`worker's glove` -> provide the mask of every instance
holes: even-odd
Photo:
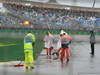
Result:
[[[32,42],[32,46],[34,46],[34,44],[36,43]]]
[[[69,43],[70,45],[72,41],[70,39]]]

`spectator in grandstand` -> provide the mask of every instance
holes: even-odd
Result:
[[[69,60],[70,53],[69,53],[69,45],[71,43],[72,37],[67,34],[64,30],[61,30],[60,36],[61,36],[61,49],[60,49],[60,59],[63,64],[63,60],[65,58],[67,59],[67,63]],[[66,53],[65,53],[66,52]],[[65,54],[66,54],[66,55]],[[64,55],[65,55],[65,56]]]
[[[46,36],[44,38],[44,47],[46,50],[46,55],[51,55],[52,45],[51,38],[52,40],[52,34],[49,32],[47,32]]]
[[[24,38],[24,46],[25,60],[25,66],[26,70],[32,70],[34,67],[34,63],[33,52],[33,48],[35,41],[36,40],[35,35],[30,32],[28,32],[28,33]]]
[[[94,50],[95,38],[95,34],[93,30],[91,31],[90,32],[90,38],[91,50],[91,55],[94,55]]]

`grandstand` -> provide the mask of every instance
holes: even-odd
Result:
[[[83,29],[89,29],[94,27],[95,28],[99,28],[100,25],[99,22],[100,17],[99,19],[100,14],[99,13],[99,9],[97,8],[91,8],[87,7],[89,8],[75,6],[71,6],[61,5],[57,3],[56,4],[52,4],[52,0],[51,0],[50,4],[49,2],[45,3],[25,1],[21,0],[23,1],[14,1],[16,2],[8,1],[10,2],[3,1],[3,5],[7,10],[7,12],[5,16],[0,16],[6,18],[7,20],[7,22],[3,21],[5,20],[3,19],[0,20],[5,22],[2,23],[4,24],[2,24],[3,28],[7,23],[12,27],[16,27],[14,28],[18,27],[23,28],[23,27],[28,28],[26,27],[33,28],[49,28],[53,29],[53,28],[55,29],[56,28],[60,29],[64,28],[71,29],[73,28],[78,30]],[[23,21],[24,21],[27,20],[31,22],[31,25],[27,26],[25,26],[23,25]],[[10,19],[11,21],[8,20]]]

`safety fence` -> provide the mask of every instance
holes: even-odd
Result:
[[[61,29],[38,29],[28,30],[20,29],[22,30],[17,30],[13,29],[15,30],[7,29],[0,29],[0,33],[3,32],[7,33],[5,32],[10,33],[14,33],[12,32],[17,33],[26,33],[30,31],[34,33],[35,34],[45,35],[47,31],[48,33],[48,31],[54,34],[59,34]],[[89,31],[81,30],[65,30],[68,34],[77,35],[89,35],[90,34]],[[100,32],[95,32],[96,35],[100,35]]]

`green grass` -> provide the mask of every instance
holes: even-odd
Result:
[[[9,38],[0,38],[0,43],[7,44],[15,44],[17,45],[5,46],[1,46],[0,49],[0,61],[7,61],[18,60],[22,60],[24,58],[23,49],[23,39],[19,39]]]
[[[24,60],[24,54],[23,43],[23,39],[17,38],[18,39],[12,38],[0,38],[0,43],[5,44],[13,44],[15,45],[11,45],[5,46],[7,45],[1,46],[0,47],[0,61],[11,61],[20,60]],[[33,53],[36,60],[37,54],[38,56],[41,51],[43,47],[42,40],[36,40],[36,42],[34,46]]]

